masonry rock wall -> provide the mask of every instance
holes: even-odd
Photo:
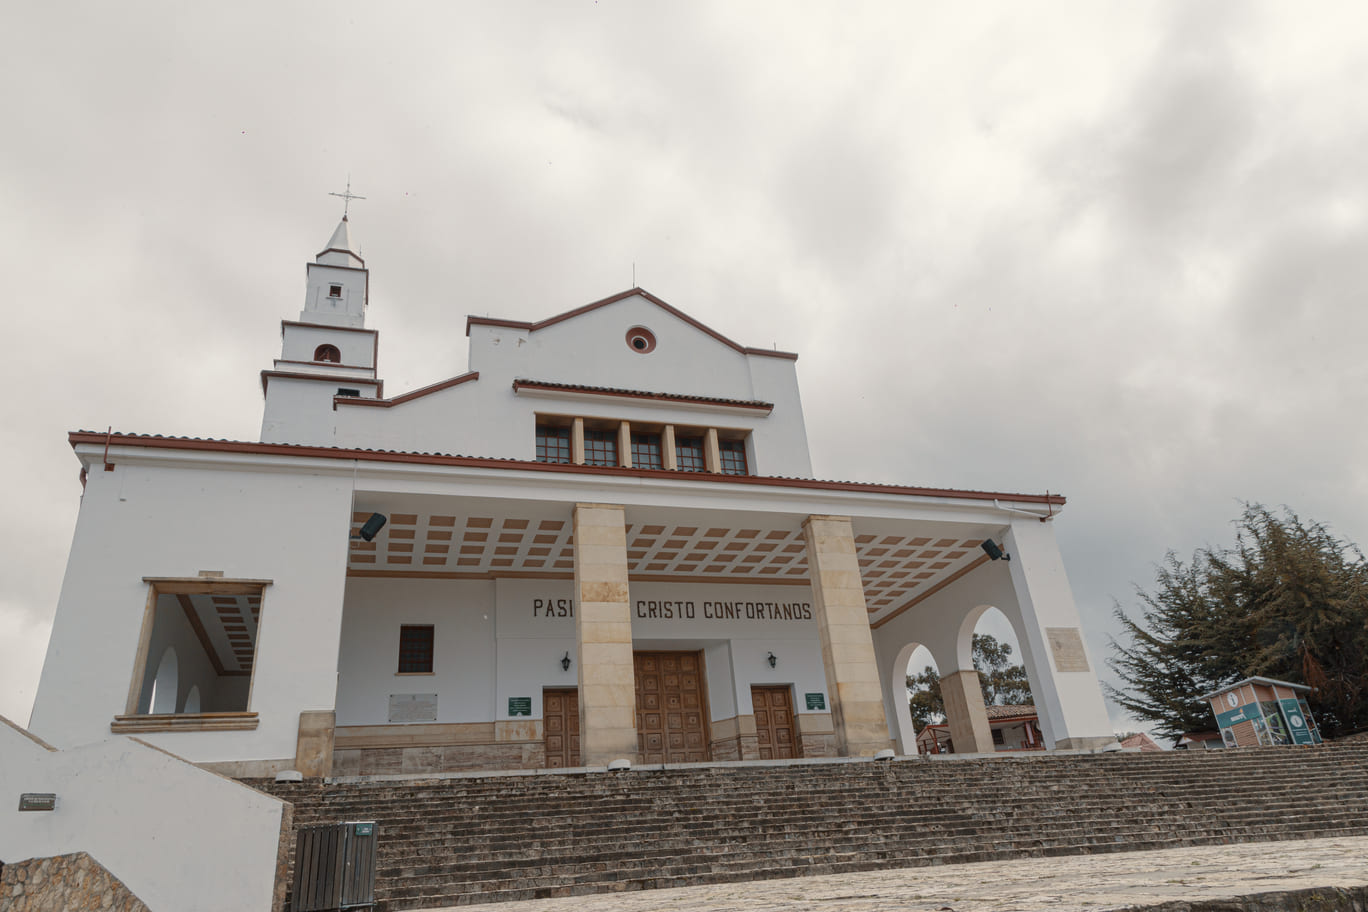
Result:
[[[7,912],[151,912],[145,904],[140,900],[116,877],[86,852],[28,860],[6,864],[0,872],[0,910]]]

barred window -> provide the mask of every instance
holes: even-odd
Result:
[[[572,462],[571,447],[571,435],[570,428],[544,425],[536,425],[536,460],[540,462],[568,464]]]
[[[586,465],[601,466],[618,466],[617,440],[618,436],[616,430],[586,430],[584,444],[584,460]]]
[[[637,468],[654,469],[662,469],[663,465],[661,438],[660,434],[631,433],[632,465]]]
[[[682,471],[699,472],[705,471],[704,443],[701,437],[678,436],[676,440],[676,457],[678,469]]]
[[[745,446],[744,440],[719,440],[720,470],[724,474],[743,475],[748,474]]]
[[[398,669],[398,673],[429,673],[433,671],[433,659],[434,629],[433,625],[401,625]]]

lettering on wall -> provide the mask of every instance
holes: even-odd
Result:
[[[559,618],[574,617],[574,604],[572,599],[549,599],[533,598],[532,603],[532,617],[537,618]]]
[[[708,620],[799,621],[811,620],[813,616],[811,602],[783,602],[732,600],[667,600],[641,599],[634,602],[634,615],[641,619],[682,620],[704,619]],[[566,598],[532,598],[531,603],[532,618],[543,619],[573,618],[575,614],[574,600]]]
[[[711,620],[808,620],[812,618],[811,605],[807,602],[708,601],[701,602],[701,609],[693,600],[638,600],[635,604],[636,617],[646,619],[692,619],[699,617]]]

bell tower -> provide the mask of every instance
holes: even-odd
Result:
[[[377,399],[383,395],[383,382],[376,377],[378,333],[365,327],[369,273],[351,237],[349,216],[345,213],[325,246],[306,267],[305,303],[297,321],[282,320],[282,353],[261,376],[265,401],[261,438],[263,442],[338,446],[335,401],[339,397]],[[346,192],[347,201],[357,197]]]

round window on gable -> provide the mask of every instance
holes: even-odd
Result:
[[[656,346],[656,338],[650,330],[640,326],[634,326],[626,332],[626,342],[633,351],[642,354],[650,353]]]
[[[314,361],[319,362],[323,362],[340,363],[341,359],[339,350],[336,346],[329,344],[325,344],[317,347],[314,354]]]

